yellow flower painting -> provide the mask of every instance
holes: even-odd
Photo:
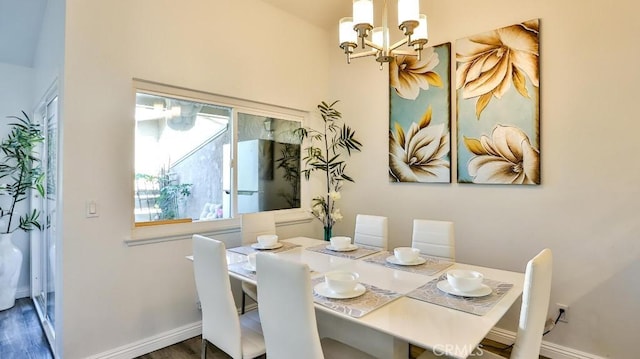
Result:
[[[389,132],[389,169],[394,181],[405,182],[428,182],[449,181],[450,166],[447,157],[450,151],[449,138],[449,133],[445,131],[444,123],[430,126],[432,112],[430,106],[420,121],[412,123],[406,133],[400,125],[396,123],[396,133]]]
[[[539,150],[531,145],[529,138],[523,131],[515,127],[509,126],[497,125],[493,130],[490,136],[483,135],[478,139],[464,138],[465,146],[475,155],[468,164],[469,174],[474,178],[474,182],[482,183],[511,184],[535,184],[540,182]]]
[[[450,124],[451,116],[450,85],[451,43],[444,44],[424,49],[420,60],[415,56],[398,56],[389,64],[390,108],[389,139],[389,178],[391,182],[451,183],[451,161]]]
[[[389,74],[391,86],[399,96],[405,99],[414,100],[418,97],[420,90],[429,90],[429,85],[433,86],[442,87],[442,80],[437,72],[433,71],[439,63],[439,57],[432,47],[424,49],[420,60],[415,56],[409,56],[401,55],[396,57],[390,64],[390,69]]]
[[[506,27],[460,40],[456,44],[456,60],[458,65],[456,71],[456,89],[461,90],[462,98],[467,99],[476,98],[476,115],[479,119],[481,113],[485,109],[492,97],[499,99],[513,86],[523,97],[530,98],[526,85],[528,80],[535,88],[539,88],[538,63],[539,65],[538,21],[534,20],[523,23]]]
[[[495,184],[540,184],[540,129],[539,106],[540,90],[539,67],[540,56],[539,43],[539,20],[535,19],[464,38],[456,41],[456,60],[458,181],[460,183]]]

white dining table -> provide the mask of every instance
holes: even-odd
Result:
[[[473,314],[405,296],[417,288],[439,277],[444,271],[430,275],[409,272],[365,261],[366,257],[353,260],[306,249],[328,242],[305,237],[296,237],[283,240],[299,246],[274,254],[280,257],[307,264],[311,270],[311,277],[316,278],[331,270],[345,270],[358,272],[360,282],[402,294],[400,297],[358,318],[338,312],[323,305],[316,303],[317,314],[320,332],[347,341],[380,358],[407,358],[409,343],[455,358],[467,358],[490,331],[522,294],[524,277],[523,273],[495,269],[460,263],[455,263],[446,269],[466,269],[478,271],[488,278],[513,285],[495,305],[484,315]],[[228,266],[247,261],[247,256],[228,249],[227,254]],[[230,271],[230,276],[255,284],[255,279]]]

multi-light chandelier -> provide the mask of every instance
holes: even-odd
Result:
[[[427,16],[419,13],[419,0],[398,0],[398,28],[404,32],[405,37],[396,43],[390,44],[387,16],[387,0],[384,1],[381,27],[373,27],[373,0],[353,0],[353,17],[346,17],[339,20],[339,32],[340,46],[344,51],[347,57],[347,62],[350,63],[352,58],[372,56],[380,63],[381,69],[383,63],[392,61],[395,56],[400,55],[417,56],[420,61],[421,52],[428,40],[427,21]],[[358,46],[358,39],[360,39],[361,52],[353,53]],[[400,50],[399,48],[406,44],[410,50]],[[366,51],[367,46],[372,49]]]

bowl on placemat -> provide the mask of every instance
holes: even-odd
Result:
[[[343,236],[334,236],[336,237],[331,237],[330,240],[331,246],[335,249],[342,249],[346,248],[351,245],[351,237]]]
[[[451,287],[459,291],[464,292],[470,292],[475,290],[481,287],[484,278],[482,273],[476,271],[468,270],[455,269],[447,271],[447,280]]]
[[[403,263],[410,263],[416,261],[419,257],[420,252],[419,249],[410,247],[398,247],[394,249],[394,255],[398,260],[399,261]]]
[[[354,291],[358,283],[359,274],[355,272],[345,271],[333,271],[325,274],[325,282],[328,288],[332,291],[336,293],[348,293]]]
[[[275,245],[278,241],[278,236],[274,234],[268,234],[266,235],[261,235],[257,236],[257,240],[259,244],[263,247],[267,247]]]

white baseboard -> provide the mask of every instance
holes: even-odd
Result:
[[[606,358],[595,355],[559,345],[554,343],[543,341],[541,347],[540,355],[553,359],[604,359]],[[499,328],[493,328],[487,336],[487,338],[503,344],[512,344],[515,340],[515,332],[510,331]]]
[[[174,344],[183,341],[201,334],[202,330],[201,322],[199,321],[163,333],[101,353],[89,357],[86,359],[131,359]],[[551,359],[606,359],[606,358],[559,345],[554,343],[543,341],[540,354]],[[514,342],[516,333],[499,328],[493,328],[487,336],[487,338],[503,344],[510,344]],[[251,310],[258,305],[252,304],[247,306],[246,310]]]
[[[24,287],[17,288],[16,295],[16,299],[30,297],[31,295],[30,287],[28,286]]]
[[[250,303],[252,304],[247,304],[245,307],[245,312],[248,312],[258,308],[258,307],[257,303]],[[239,313],[240,315],[240,311],[239,309]]]
[[[201,320],[151,337],[94,355],[86,359],[131,359],[191,338],[200,335],[202,332]]]
[[[91,356],[85,359],[131,359],[180,342],[202,334],[202,322],[198,321],[148,338],[97,354]],[[247,304],[245,310],[249,311],[257,308],[257,303]]]

